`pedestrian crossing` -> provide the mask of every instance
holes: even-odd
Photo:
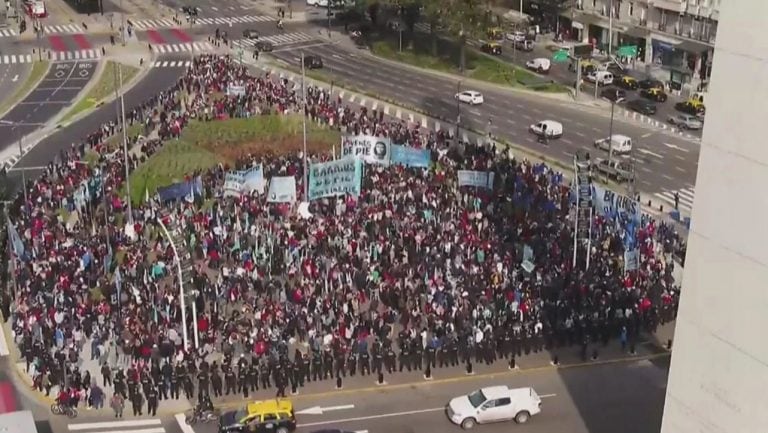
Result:
[[[43,28],[45,34],[61,33],[65,34],[76,33],[85,33],[86,31],[81,25],[75,24],[63,24],[61,25],[44,25]]]
[[[8,28],[2,28],[4,29],[0,29],[0,37],[12,37],[17,35],[18,34],[14,29]]]
[[[193,25],[224,25],[250,23],[263,22],[277,22],[275,17],[259,15],[243,15],[245,16],[225,17],[214,17],[196,18]],[[131,21],[135,30],[146,30],[160,28],[172,28],[181,27],[178,23],[173,21],[173,19],[147,19]]]
[[[71,423],[67,425],[68,431],[72,432],[93,433],[165,433],[166,431],[162,424],[162,420],[158,418],[151,418],[149,419],[134,419],[115,421],[94,422],[86,423]]]
[[[157,61],[153,62],[151,66],[154,68],[162,67],[165,68],[184,68],[192,66],[192,61],[187,61]]]
[[[154,45],[152,49],[157,53],[163,54],[187,52],[205,52],[213,49],[213,45],[207,42],[190,42],[188,43],[164,44]]]
[[[686,188],[678,190],[667,190],[653,194],[658,198],[663,200],[668,208],[674,209],[675,199],[675,192],[677,192],[679,197],[679,204],[678,209],[690,212],[693,206],[695,196],[695,192],[694,188]]]
[[[101,51],[94,49],[82,49],[84,50],[66,51],[51,51],[43,55],[43,59],[55,62],[81,60],[96,60],[101,58]],[[9,64],[32,63],[40,60],[39,55],[35,54],[9,54],[9,55],[0,55],[0,64]]]
[[[289,32],[267,36],[263,36],[258,39],[238,39],[231,41],[234,47],[246,49],[250,49],[255,45],[257,41],[267,41],[271,43],[275,46],[294,44],[315,40],[315,36],[301,32]]]

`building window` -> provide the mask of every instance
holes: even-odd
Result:
[[[630,2],[629,5],[628,13],[630,17],[632,17],[634,13],[634,3],[632,2]]]

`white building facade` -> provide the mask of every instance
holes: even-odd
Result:
[[[754,78],[768,76],[768,38],[760,36],[764,26],[768,27],[768,0],[741,0],[729,2],[721,9],[716,48],[717,52],[708,93],[707,116],[702,139],[695,198],[683,281],[683,285],[662,425],[662,433],[756,433],[768,431],[768,256],[768,230],[764,221],[768,212],[768,146],[759,132],[764,130],[768,111],[768,82]]]
[[[606,49],[609,42],[609,28],[613,28],[612,53],[617,46],[634,45],[638,47],[638,57],[636,61],[650,73],[665,81],[669,81],[674,89],[686,84],[696,89],[705,88],[709,78],[714,49],[714,43],[718,28],[720,0],[576,0],[574,6],[563,14],[564,22],[560,28],[565,30],[570,38]]]

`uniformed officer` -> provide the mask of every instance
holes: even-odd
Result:
[[[323,354],[323,378],[326,379],[333,376],[333,358],[332,353],[330,349],[326,349]]]
[[[114,388],[115,392],[121,395],[125,399],[127,398],[126,389],[125,377],[122,369],[118,369],[117,373],[115,375],[113,383],[114,383]]]
[[[252,392],[259,391],[258,378],[258,364],[256,358],[252,358],[251,364],[248,366],[247,373],[247,382]]]
[[[452,337],[449,342],[449,346],[448,350],[450,362],[451,366],[459,366],[459,344],[456,338]]]
[[[141,393],[135,392],[131,397],[133,412],[134,416],[141,416],[142,414],[143,405],[144,399]]]
[[[357,372],[358,358],[358,354],[356,350],[350,350],[349,354],[348,355],[346,364],[348,365],[350,376],[353,377],[355,376]]]
[[[421,370],[423,367],[423,347],[422,342],[420,336],[411,340],[411,363],[414,370]]]
[[[160,389],[161,394],[163,399],[168,399],[168,392],[172,382],[173,374],[173,369],[169,362],[165,362],[161,369],[162,377],[162,385]]]
[[[315,351],[312,356],[312,364],[311,368],[312,372],[312,380],[317,381],[323,379],[322,374],[322,357],[319,352]]]
[[[226,387],[225,391],[225,395],[229,395],[231,393],[236,393],[236,376],[230,364],[223,365],[224,373],[224,378]]]
[[[194,384],[192,379],[189,374],[184,373],[186,374],[183,377],[183,383],[185,395],[187,399],[192,399],[194,395]]]
[[[277,390],[276,394],[276,398],[285,398],[286,394],[285,390],[287,385],[287,380],[285,371],[281,368],[276,370],[275,379],[275,383]]]
[[[209,395],[210,382],[209,381],[209,373],[207,369],[201,369],[197,375],[198,385],[198,396],[205,396]]]
[[[399,361],[399,372],[403,371],[404,367],[407,367],[408,371],[412,371],[411,363],[410,360],[411,356],[410,349],[411,343],[407,338],[402,341],[400,348]]]
[[[259,370],[260,381],[263,389],[265,390],[271,387],[270,372],[270,366],[263,357],[260,362],[260,372]]]
[[[148,394],[147,392],[148,415],[152,416],[156,416],[158,405],[158,393],[154,387],[150,387]]]
[[[248,368],[247,364],[242,363],[238,363],[238,375],[237,379],[238,383],[238,389],[243,393],[243,398],[247,399],[249,390],[248,375]]]
[[[378,340],[376,340],[373,345],[371,350],[372,360],[372,371],[377,374],[382,371],[383,363],[383,347],[382,343]]]
[[[309,372],[308,369],[308,365],[306,355],[301,354],[297,357],[295,357],[295,364],[298,368],[298,372],[297,381],[299,387],[303,387],[305,383],[305,379],[307,378]]]
[[[222,378],[217,364],[214,360],[210,371],[211,379],[211,385],[214,397],[220,397],[222,394]]]
[[[360,371],[361,377],[371,373],[371,367],[370,356],[367,348],[367,344],[361,344],[359,348],[359,353]],[[365,343],[365,341],[362,342]]]
[[[394,350],[391,344],[386,348],[385,363],[388,374],[394,373],[396,366],[396,355]]]
[[[128,396],[132,399],[134,394],[138,393],[138,383],[136,377],[135,369],[132,368],[128,370],[127,381],[128,392]]]

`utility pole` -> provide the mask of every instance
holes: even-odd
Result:
[[[613,40],[613,12],[614,0],[609,0],[609,26],[608,43],[607,54],[610,62]]]
[[[611,107],[611,111],[609,127],[608,143],[609,145],[609,161],[613,161],[614,152],[613,139],[612,141],[613,132],[614,114],[616,102],[612,100]]]
[[[26,182],[25,171],[23,165],[21,168],[23,188],[23,192],[25,203],[26,208],[28,201],[28,195]],[[21,130],[18,130],[18,136],[19,158],[20,163],[23,156],[22,135]]]
[[[304,200],[308,202],[309,198],[308,191],[309,191],[308,178],[308,161],[309,161],[307,153],[307,131],[306,96],[305,73],[305,58],[303,50],[301,53],[301,70],[302,78],[301,82],[302,94],[302,111],[303,129],[303,173],[304,195]]]
[[[127,139],[127,127],[125,114],[124,91],[121,90],[120,97],[122,131],[125,171],[125,180],[127,199],[128,220],[128,224],[133,225],[132,206],[131,200],[130,179],[129,180],[130,172]],[[119,85],[122,90],[123,87],[123,82],[122,71],[120,63],[117,63],[118,67]]]
[[[331,4],[333,0],[328,0],[327,5],[327,28],[329,40],[331,37],[331,13],[332,7],[331,9]]]
[[[459,143],[461,139],[460,134],[460,130],[461,116],[460,105],[459,94],[461,91],[461,79],[457,82],[456,105],[456,138]]]

